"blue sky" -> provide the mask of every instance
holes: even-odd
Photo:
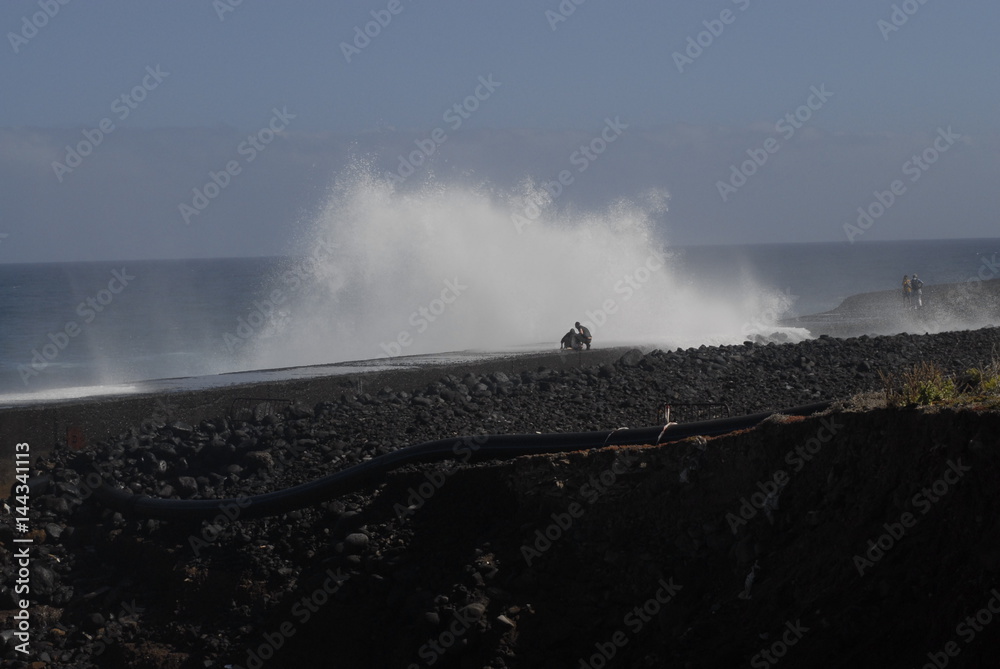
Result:
[[[931,147],[940,128],[962,136],[862,240],[996,235],[996,180],[1000,175],[1000,55],[995,36],[1000,7],[989,2],[847,0],[837,3],[749,0],[703,0],[696,2],[562,1],[429,2],[422,0],[243,2],[100,2],[16,1],[0,5],[0,83],[5,94],[0,114],[0,233],[0,261],[266,254],[284,246],[288,228],[300,224],[353,153],[373,154],[380,169],[390,173],[414,141],[443,126],[451,137],[435,157],[440,175],[473,173],[504,188],[526,177],[553,179],[576,147],[596,136],[609,118],[628,124],[619,144],[586,173],[587,182],[563,202],[596,207],[654,186],[670,191],[671,206],[662,223],[668,236],[679,243],[817,241],[847,241],[843,225],[904,173],[906,159]],[[178,203],[233,158],[241,164],[232,186],[190,226],[179,221]],[[94,153],[61,179],[52,165],[106,117],[115,125]],[[771,136],[780,148],[728,198],[718,185]],[[271,123],[276,111],[287,110],[283,131],[252,164],[236,151],[242,139]],[[452,132],[442,115],[490,77],[500,85]],[[823,86],[832,93],[788,139],[776,131],[775,122],[808,102],[812,89]],[[392,18],[347,61],[343,46],[387,16]],[[155,83],[124,119],[117,99],[143,83]],[[678,71],[676,54],[689,48],[689,38],[707,45]],[[147,68],[167,74],[149,80]]]

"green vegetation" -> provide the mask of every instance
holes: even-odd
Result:
[[[887,374],[879,372],[885,389],[887,406],[894,407],[916,404],[925,405],[951,399],[956,396],[956,387],[954,382],[936,363],[922,362],[910,369],[898,374],[894,373]]]
[[[972,368],[957,376],[949,375],[936,363],[923,362],[901,373],[880,373],[885,395],[886,405],[892,407],[916,405],[985,403],[991,407],[1000,406],[1000,359],[994,357],[989,364],[982,367]]]
[[[972,368],[966,371],[965,375],[970,386],[975,389],[984,394],[997,394],[1000,390],[1000,360],[994,358],[989,365],[983,368]]]

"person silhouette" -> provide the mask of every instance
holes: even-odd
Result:
[[[592,337],[591,333],[587,327],[583,326],[580,322],[576,322],[575,326],[579,331],[579,336],[582,343],[585,344],[587,349],[589,350],[591,345]]]
[[[578,334],[572,329],[565,334],[560,343],[560,349],[568,349],[579,350],[583,347]]]
[[[911,290],[916,299],[916,304],[914,305],[914,309],[922,308],[922,290],[923,282],[918,278],[918,274],[914,273],[910,282]]]

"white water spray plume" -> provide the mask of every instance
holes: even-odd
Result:
[[[258,369],[467,350],[553,349],[578,320],[591,329],[595,346],[631,344],[669,348],[741,342],[756,333],[783,330],[794,339],[806,338],[807,332],[772,325],[789,307],[787,295],[758,286],[748,275],[739,286],[712,290],[699,286],[698,276],[680,276],[672,266],[672,255],[654,224],[666,211],[667,193],[653,191],[634,201],[617,201],[602,212],[558,211],[547,192],[529,182],[514,192],[498,192],[485,187],[432,184],[404,191],[365,167],[356,167],[339,180],[310,233],[310,256],[272,282],[288,295],[266,332],[254,339],[247,365]]]

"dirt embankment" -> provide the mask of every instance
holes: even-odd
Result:
[[[335,604],[321,610],[311,631],[287,640],[279,655],[282,667],[319,657],[350,659],[350,666],[560,667],[605,666],[682,667],[769,666],[779,659],[787,667],[845,666],[914,667],[954,650],[951,666],[981,666],[1000,649],[1000,623],[986,623],[1000,605],[1000,523],[994,489],[1000,473],[1000,417],[994,414],[881,410],[775,421],[745,433],[657,448],[613,449],[562,456],[539,456],[460,469],[423,501],[419,487],[437,479],[426,471],[393,477],[359,519],[369,540],[357,559],[361,571],[346,581]],[[407,500],[421,505],[398,517]]]
[[[506,667],[660,667],[783,666],[915,667],[943,656],[951,666],[981,666],[1000,649],[1000,627],[989,607],[1000,611],[1000,516],[994,488],[1000,475],[1000,415],[968,411],[876,410],[799,419],[774,418],[756,429],[710,440],[696,439],[661,447],[621,448],[466,465],[445,464],[396,473],[371,496],[357,496],[275,519],[234,523],[222,542],[202,528],[161,528],[153,535],[99,524],[89,532],[95,555],[77,557],[77,571],[89,571],[90,580],[77,579],[71,601],[38,608],[38,620],[49,615],[52,666],[151,667],[239,666]],[[75,647],[76,663],[60,663],[58,646]],[[105,611],[118,598],[129,597],[127,610]]]

